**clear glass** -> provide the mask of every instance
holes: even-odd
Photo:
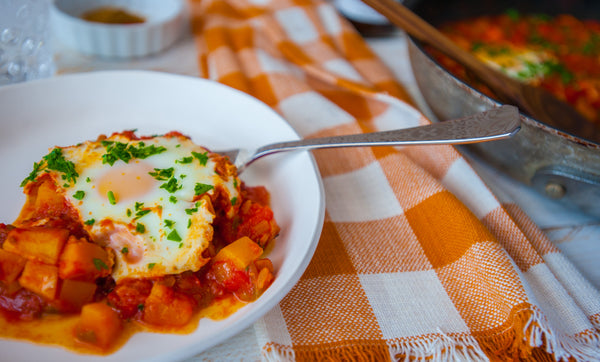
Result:
[[[50,23],[49,18],[50,0],[0,0],[0,85],[4,85],[48,77],[54,74],[55,69],[50,41]]]

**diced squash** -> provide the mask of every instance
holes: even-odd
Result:
[[[98,286],[92,282],[80,281],[67,279],[62,281],[58,299],[67,305],[70,309],[77,310],[81,309],[82,306],[92,301],[95,292]]]
[[[65,243],[69,235],[69,231],[65,229],[55,228],[31,227],[33,228],[15,228],[10,231],[3,246],[5,250],[22,255],[28,259],[33,260],[52,265],[56,264]]]
[[[243,270],[253,261],[260,257],[264,250],[256,243],[247,237],[242,237],[221,249],[213,259],[214,262],[225,261],[231,261],[238,269]]]
[[[88,242],[82,239],[77,241],[73,236],[65,246],[59,261],[59,276],[63,279],[74,279],[92,281],[99,277],[107,276],[111,273],[114,262],[112,255],[107,250],[96,244]]]
[[[13,253],[0,249],[0,280],[7,283],[11,283],[17,279],[21,273],[27,261],[28,260],[17,254]]]
[[[37,195],[35,201],[35,206],[36,210],[41,211],[41,209],[61,209],[64,204],[64,196],[59,192],[57,187],[54,182],[49,178],[41,182],[37,191]]]
[[[29,260],[26,264],[21,275],[18,280],[23,287],[49,300],[53,300],[56,295],[58,284],[58,271],[57,266],[40,263],[35,261]]]
[[[110,346],[119,336],[122,330],[122,323],[117,312],[105,303],[91,303],[83,306],[81,311],[80,320],[75,329],[76,338],[82,342],[94,345],[104,349]]]
[[[147,323],[158,326],[181,326],[187,324],[190,320],[194,311],[195,303],[193,299],[181,293],[178,293],[169,287],[156,282],[153,286],[150,294],[146,300],[143,313],[143,320]]]
[[[30,183],[25,187],[25,191],[27,194],[27,199],[18,217],[15,221],[15,225],[19,226],[35,215],[40,216],[49,216],[61,214],[64,210],[65,201],[64,196],[58,189],[53,179],[47,175],[43,175],[34,183]]]

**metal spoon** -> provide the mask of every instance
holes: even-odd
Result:
[[[440,144],[460,144],[486,142],[508,138],[517,133],[520,128],[520,121],[518,109],[513,106],[504,105],[500,107],[464,118],[410,128],[378,132],[308,139],[270,144],[256,149],[240,149],[220,151],[215,152],[227,156],[234,163],[240,174],[249,165],[256,160],[267,155],[287,151],[342,147],[387,146]]]

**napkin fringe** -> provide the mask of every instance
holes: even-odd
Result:
[[[596,360],[600,358],[599,348],[600,344],[598,333],[594,331],[585,332],[575,336],[557,335],[541,310],[531,304],[525,303],[514,308],[508,329],[504,328],[502,332],[493,336],[480,336],[478,340],[483,350],[491,356],[504,357],[516,360],[551,361],[566,361],[573,360],[583,361]]]
[[[437,333],[426,336],[388,340],[387,348],[373,348],[372,344],[351,343],[342,345],[334,343],[327,346],[319,345],[319,348],[282,345],[270,342],[265,345],[262,351],[263,359],[267,361],[325,360],[379,361],[392,359],[397,361],[432,360],[458,360],[479,361],[500,360],[547,361],[583,361],[600,360],[600,337],[595,330],[581,333],[573,337],[563,335],[558,338],[542,311],[527,302],[514,307],[508,322],[498,328],[493,335],[486,333],[478,336],[446,334],[439,327]]]
[[[276,362],[283,361],[353,361],[390,361],[390,351],[384,344],[363,343],[350,341],[342,343],[319,344],[318,348],[311,346],[294,346],[293,350],[286,346],[274,343],[269,343],[264,346],[262,352],[263,360]]]
[[[488,357],[478,344],[477,340],[474,337],[466,335],[458,336],[449,336],[438,329],[438,334],[427,336],[432,339],[424,339],[423,336],[406,341],[398,341],[389,343],[390,350],[396,361],[433,360],[437,360],[454,361],[458,360],[463,361],[489,361]]]

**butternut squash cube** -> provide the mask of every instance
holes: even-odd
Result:
[[[11,283],[17,279],[21,273],[27,261],[28,260],[17,254],[13,253],[0,249],[0,280],[7,283]]]
[[[80,319],[75,329],[76,338],[82,342],[97,346],[104,349],[112,345],[119,336],[122,330],[122,323],[117,312],[105,303],[98,302],[84,305],[81,311]]]
[[[147,323],[158,326],[181,326],[187,324],[190,320],[194,310],[195,304],[194,300],[184,294],[178,293],[169,287],[156,282],[153,286],[144,306],[143,319]]]
[[[49,178],[45,178],[40,184],[38,188],[36,197],[35,202],[35,210],[46,209],[62,209],[65,202],[65,196],[59,192],[57,187],[55,183]]]
[[[58,285],[58,271],[57,266],[40,263],[35,261],[29,260],[26,264],[21,275],[18,280],[21,286],[49,300],[55,299]]]
[[[97,287],[95,283],[91,282],[66,279],[62,283],[60,290],[58,299],[67,305],[70,309],[77,310],[81,309],[82,306],[92,301]]]
[[[260,257],[264,250],[256,243],[247,237],[242,237],[221,249],[213,259],[214,262],[230,260],[238,269],[243,270],[253,261]]]
[[[82,240],[77,240],[73,236],[65,246],[58,263],[59,269],[59,276],[63,279],[75,279],[89,281],[93,281],[97,278],[107,276],[111,273],[114,262],[113,255],[99,245]]]
[[[33,228],[16,228],[11,230],[8,234],[5,242],[3,248],[8,251],[19,254],[30,260],[35,260],[43,263],[52,265],[56,264],[65,243],[69,235],[69,231],[65,229],[55,228],[31,227]]]
[[[25,186],[25,191],[27,194],[27,199],[18,217],[13,224],[20,226],[33,216],[52,216],[59,215],[64,212],[65,199],[64,194],[59,191],[53,179],[48,175],[42,175],[38,180]]]

